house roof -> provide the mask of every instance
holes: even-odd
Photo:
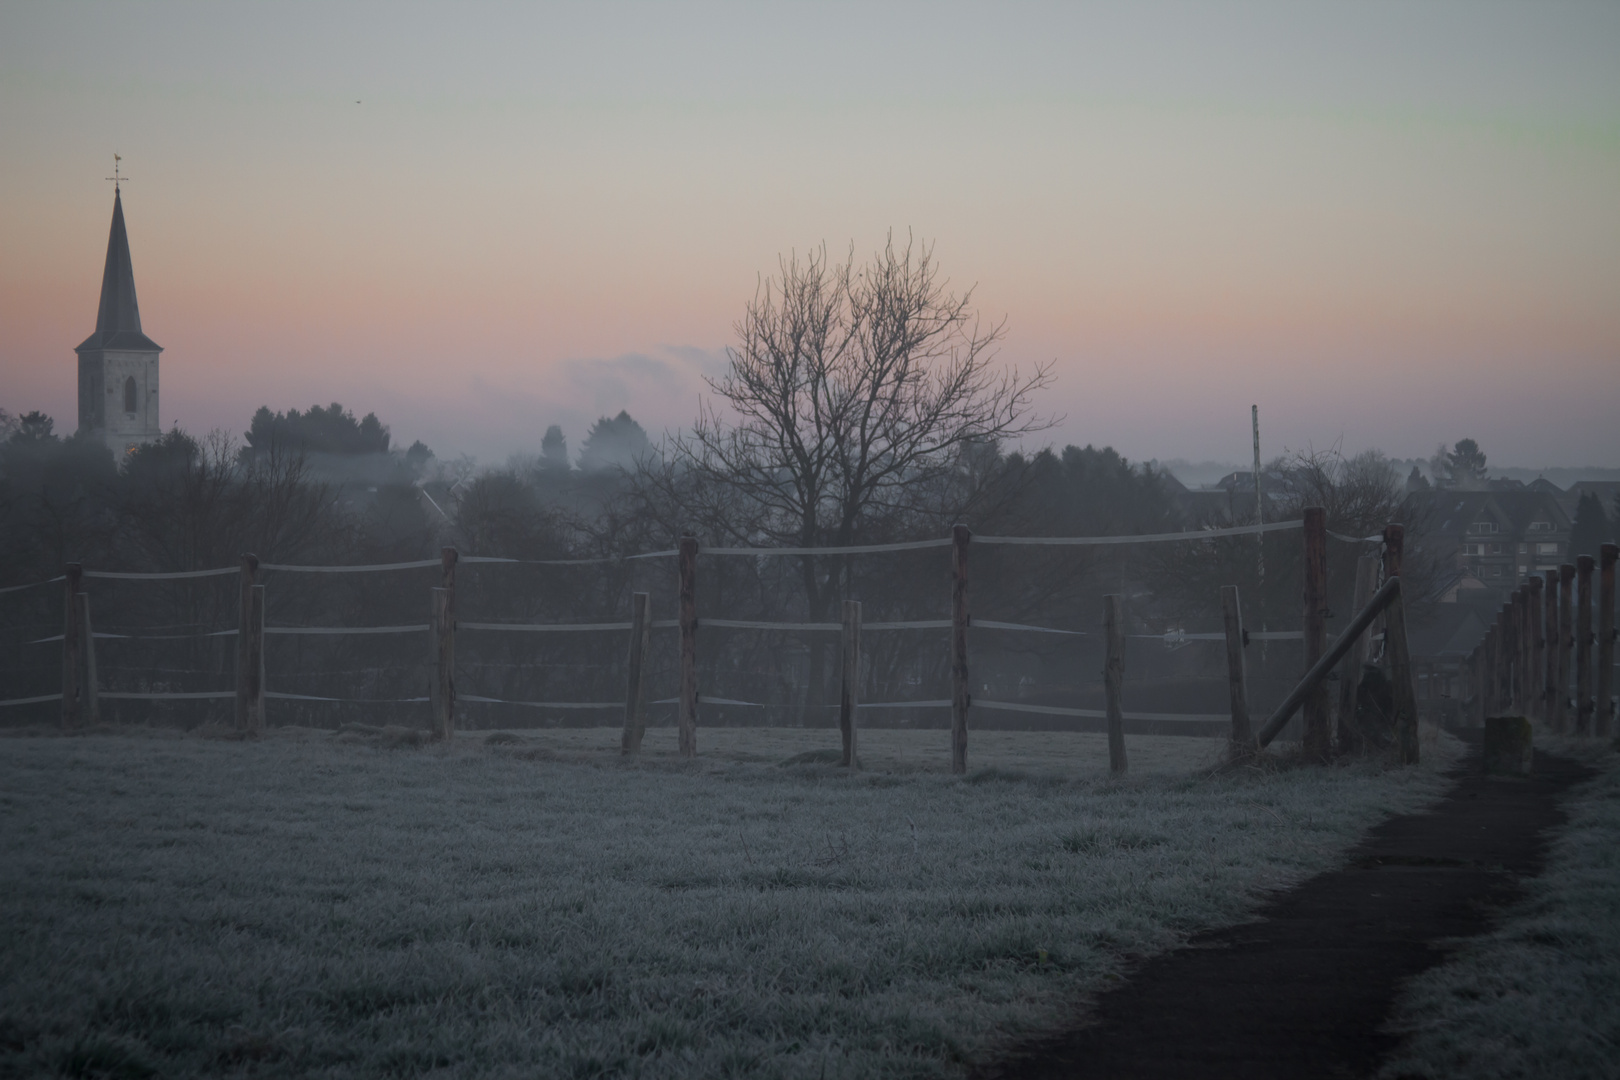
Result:
[[[1442,489],[1437,491],[1417,491],[1409,493],[1406,500],[1409,520],[1417,520],[1416,514],[1422,512],[1430,515],[1429,528],[1436,533],[1461,535],[1469,524],[1479,519],[1482,514],[1495,518],[1501,515],[1491,512],[1493,498],[1497,493],[1485,491],[1455,491]]]
[[[1556,531],[1569,528],[1568,515],[1559,501],[1549,493],[1522,489],[1505,491],[1418,491],[1407,494],[1407,506],[1410,514],[1425,513],[1430,514],[1432,531],[1439,534],[1460,535],[1465,533],[1469,524],[1480,519],[1492,519],[1509,532],[1524,532],[1534,520],[1544,517],[1551,521]]]
[[[1556,529],[1567,529],[1569,525],[1568,517],[1557,499],[1550,494],[1526,489],[1510,491],[1493,492],[1497,504],[1512,523],[1515,531],[1523,531],[1537,518],[1544,517],[1550,521]]]
[[[121,202],[121,194],[115,190],[115,200],[95,331],[75,351],[114,349],[138,351],[162,351],[160,347],[142,332],[133,276],[131,257]]]

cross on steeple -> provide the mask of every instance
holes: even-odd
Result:
[[[121,186],[121,182],[127,178],[121,176],[120,172],[121,156],[115,152],[115,175],[104,179],[115,183],[115,194],[117,194]]]

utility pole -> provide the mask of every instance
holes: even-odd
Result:
[[[1261,460],[1258,415],[1258,405],[1251,405],[1253,449],[1253,476],[1256,500],[1256,525],[1263,524],[1263,496],[1261,482]],[[1263,635],[1267,629],[1264,601],[1264,533],[1257,533],[1257,564],[1259,588],[1256,593],[1256,604],[1260,618],[1260,628]],[[1262,637],[1260,647],[1262,671],[1265,663],[1266,639]]]

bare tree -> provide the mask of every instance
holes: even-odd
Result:
[[[1290,484],[1277,500],[1278,512],[1285,517],[1298,517],[1306,506],[1321,506],[1325,511],[1329,530],[1358,537],[1379,534],[1387,523],[1397,520],[1405,494],[1396,469],[1383,453],[1372,449],[1347,458],[1336,448],[1327,451],[1309,450],[1296,452],[1274,463],[1273,471],[1285,474]]]
[[[1031,411],[1035,394],[1053,381],[1050,363],[1025,374],[996,362],[1006,322],[985,322],[972,305],[972,292],[952,293],[927,244],[896,247],[892,237],[882,252],[858,267],[852,250],[843,264],[829,265],[825,249],[781,260],[779,278],[764,280],[738,324],[728,372],[707,382],[715,397],[704,405],[690,435],[672,441],[661,465],[641,472],[647,502],[680,509],[682,524],[731,541],[809,547],[888,539],[920,521],[936,522],[971,499],[969,459],[1000,443],[1051,426]],[[823,620],[845,586],[844,561],[801,557],[798,575],[810,619]],[[820,642],[812,646],[810,679],[819,692],[824,660]]]

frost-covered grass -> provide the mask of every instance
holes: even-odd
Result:
[[[1603,772],[1579,788],[1566,805],[1571,821],[1556,839],[1545,873],[1527,884],[1527,896],[1493,932],[1463,945],[1455,958],[1412,981],[1398,1003],[1392,1027],[1408,1039],[1383,1072],[1387,1077],[1480,1078],[1547,1078],[1553,1080],[1620,1077],[1620,756],[1606,746],[1567,740],[1543,740],[1544,748],[1585,760]]]
[[[454,745],[392,750],[325,735],[283,733],[256,743],[112,736],[0,739],[0,1074],[340,1076],[937,1076],[994,1053],[1011,1036],[1060,1021],[1077,1000],[1117,979],[1127,956],[1165,949],[1199,928],[1243,919],[1265,892],[1330,866],[1369,823],[1437,797],[1451,743],[1419,769],[1254,769],[1213,776],[1190,765],[1212,751],[1203,741],[1132,739],[1137,773],[1111,783],[1099,737],[1005,732],[1006,761],[1032,756],[1045,770],[998,763],[995,732],[974,735],[975,760],[991,766],[967,777],[870,767],[888,751],[914,763],[944,732],[870,733],[866,772],[770,763],[762,747],[827,746],[827,732],[728,737],[710,729],[701,763],[675,763],[651,740],[645,760],[628,766],[580,733],[460,736]]]

